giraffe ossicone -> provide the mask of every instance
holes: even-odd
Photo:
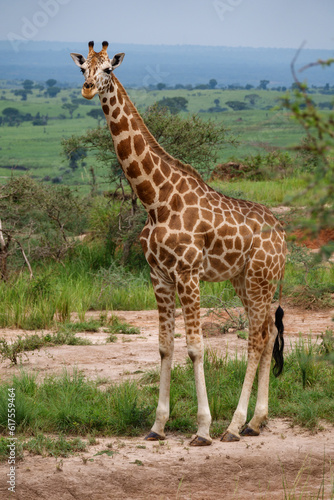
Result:
[[[113,141],[118,160],[130,185],[147,211],[148,217],[140,237],[143,250],[149,265],[159,314],[159,350],[161,358],[161,369],[159,397],[155,421],[147,440],[165,439],[164,429],[169,416],[170,381],[174,343],[175,315],[175,294],[177,293],[182,306],[185,323],[188,353],[193,363],[198,405],[197,421],[198,427],[196,435],[190,443],[195,446],[211,445],[210,428],[211,418],[207,395],[203,365],[204,351],[200,320],[200,280],[216,282],[230,280],[242,302],[249,320],[248,363],[240,398],[231,422],[222,438],[223,442],[240,440],[240,430],[244,428],[242,435],[258,435],[268,412],[269,377],[272,355],[276,364],[274,373],[278,375],[283,369],[283,309],[278,307],[274,321],[269,310],[277,285],[283,281],[286,251],[285,234],[280,223],[265,206],[248,201],[234,199],[218,193],[204,182],[196,170],[169,155],[157,142],[147,128],[131,100],[113,72],[123,62],[124,54],[119,52],[110,60],[107,51],[108,43],[104,41],[100,52],[94,52],[94,42],[89,42],[88,58],[73,52],[71,56],[86,78],[81,93],[88,100],[98,94]],[[257,369],[259,369],[257,401],[253,417],[245,428],[249,399]]]

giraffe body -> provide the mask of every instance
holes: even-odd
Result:
[[[148,213],[148,218],[140,237],[144,253],[149,265],[159,313],[159,348],[161,359],[161,372],[159,398],[155,422],[147,439],[164,439],[164,427],[169,415],[169,401],[170,379],[174,342],[175,314],[175,292],[179,296],[185,320],[188,353],[193,362],[198,402],[198,430],[192,445],[206,445],[211,443],[209,431],[211,420],[206,390],[203,366],[203,342],[200,325],[200,304],[199,281],[231,281],[244,306],[249,319],[248,365],[240,399],[232,421],[222,439],[226,441],[238,440],[240,429],[246,421],[248,403],[257,368],[259,367],[258,397],[254,416],[243,433],[249,435],[257,435],[268,410],[269,373],[274,343],[281,362],[283,344],[279,345],[278,330],[282,332],[281,317],[275,324],[270,314],[270,305],[278,282],[283,279],[286,249],[285,236],[280,224],[266,207],[252,202],[227,197],[210,188],[190,166],[182,163],[165,152],[150,133],[113,71],[123,60],[124,54],[116,54],[112,61],[108,58],[105,41],[101,52],[95,52],[91,41],[87,61],[81,54],[70,54],[86,76],[82,92],[84,97],[91,98],[98,93],[120,163],[127,179]]]

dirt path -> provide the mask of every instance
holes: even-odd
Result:
[[[315,495],[319,490],[324,475],[326,492],[323,498],[330,499],[330,477],[333,472],[329,462],[334,456],[333,430],[326,430],[314,436],[307,432],[290,428],[288,423],[277,420],[271,422],[258,439],[247,438],[232,444],[215,441],[210,448],[191,448],[182,437],[170,436],[163,446],[156,443],[147,443],[140,438],[132,439],[100,439],[98,444],[90,447],[89,452],[74,457],[58,460],[36,456],[27,456],[17,470],[17,498],[21,500],[49,499],[112,500],[139,499],[249,499],[254,498],[283,499],[283,470],[286,477],[286,492],[299,493],[298,498],[308,498],[311,493]],[[95,454],[112,449],[113,456]],[[301,470],[301,477],[294,489],[294,483]],[[302,490],[306,494],[299,497]],[[2,466],[1,473],[5,472]]]
[[[298,428],[292,428],[288,422],[280,420],[271,420],[258,438],[243,438],[239,443],[223,443],[216,439],[210,448],[190,448],[189,437],[171,434],[163,444],[146,442],[141,438],[102,438],[86,452],[62,460],[25,454],[24,460],[17,466],[17,494],[9,496],[7,481],[8,464],[0,465],[0,499],[15,498],[22,500],[45,499],[115,500],[136,499],[245,499],[256,498],[279,499],[284,498],[284,491],[304,499],[317,494],[321,485],[325,484],[325,494],[322,498],[331,498],[334,470],[331,464],[334,459],[334,428],[326,426],[323,431],[314,434]],[[90,346],[60,346],[29,354],[22,359],[22,368],[40,373],[41,377],[53,373],[60,373],[64,367],[71,369],[75,365],[90,378],[116,380],[141,376],[135,373],[158,367],[160,363],[158,348],[158,319],[156,311],[118,312],[120,318],[140,328],[141,335],[118,335],[117,343],[105,344],[106,333],[79,334],[90,338],[94,344]],[[297,341],[299,332],[304,337],[310,335],[313,341],[317,341],[317,336],[333,325],[332,321],[333,311],[312,312],[285,307],[285,331],[286,345]],[[235,332],[224,335],[205,337],[205,345],[223,353],[227,350],[230,354],[246,352],[247,342],[236,337]],[[180,335],[175,340],[175,363],[184,363],[187,355],[182,315],[178,314],[176,322],[176,333]],[[0,366],[0,376],[2,380],[9,378],[20,369],[3,362]],[[22,331],[0,330],[0,337],[13,338]],[[109,454],[95,455],[102,451],[109,451]],[[283,476],[287,483],[283,489]]]
[[[0,376],[2,380],[9,378],[22,368],[35,371],[43,376],[48,373],[61,373],[64,368],[71,368],[75,366],[84,372],[88,378],[107,378],[113,381],[131,377],[142,376],[133,372],[150,370],[157,367],[161,364],[158,349],[158,316],[157,311],[130,311],[114,312],[120,319],[140,328],[141,335],[127,335],[119,334],[117,342],[105,344],[108,333],[78,333],[80,337],[88,338],[94,344],[90,346],[59,346],[28,353],[23,357],[20,366],[10,366],[9,362],[0,364]],[[300,335],[304,338],[311,338],[315,342],[319,341],[318,336],[328,328],[333,328],[334,324],[331,320],[334,311],[321,311],[317,312],[285,307],[284,323],[285,327],[285,342],[287,350],[299,339]],[[236,351],[239,355],[247,354],[247,341],[237,337],[235,333],[228,333],[224,335],[204,335],[204,341],[206,348],[212,348],[223,356],[227,352],[234,356]],[[185,363],[187,355],[183,317],[180,310],[176,312],[176,332],[174,358],[174,363]],[[9,340],[23,334],[22,330],[0,329],[0,336]],[[86,319],[100,317],[99,311],[86,314]],[[212,320],[206,317],[206,311],[202,309],[202,324]],[[27,334],[36,332],[24,332]]]

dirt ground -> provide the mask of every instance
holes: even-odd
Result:
[[[9,467],[7,463],[0,465],[0,499],[15,498],[22,500],[47,499],[113,500],[140,499],[248,499],[252,498],[285,499],[284,492],[293,496],[286,498],[316,498],[322,483],[325,489],[324,495],[318,498],[332,499],[334,468],[334,428],[325,424],[323,430],[315,433],[294,427],[286,420],[270,420],[259,437],[245,437],[236,443],[222,443],[216,438],[211,447],[193,448],[189,446],[189,437],[169,434],[163,443],[147,442],[140,438],[98,438],[98,442],[85,452],[61,460],[50,457],[33,456],[25,453],[23,461],[17,463],[16,476],[16,494],[10,494],[7,489]],[[77,334],[91,339],[93,346],[59,346],[28,354],[22,358],[22,366],[25,370],[37,372],[40,377],[75,367],[83,371],[89,379],[107,379],[114,381],[140,377],[142,372],[160,365],[158,349],[158,317],[156,311],[116,312],[120,319],[140,328],[140,335],[118,335],[118,342],[105,344],[106,332]],[[285,307],[285,335],[287,350],[302,336],[316,342],[320,333],[333,326],[332,319],[334,311],[306,311]],[[232,333],[204,336],[205,345],[223,354],[247,353],[247,342]],[[176,322],[175,363],[185,363],[187,355],[182,313],[178,310]],[[5,362],[0,365],[1,381],[9,378],[20,369]],[[23,332],[15,330],[0,330],[0,336],[11,340]],[[202,309],[202,324],[210,321]],[[99,317],[99,313],[90,313],[91,317]],[[96,454],[109,449],[109,454]]]

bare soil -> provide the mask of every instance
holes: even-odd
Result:
[[[211,447],[195,448],[189,447],[189,436],[171,433],[163,443],[147,442],[142,438],[102,438],[86,452],[62,459],[25,454],[23,460],[17,463],[16,476],[16,495],[10,494],[7,489],[9,466],[6,462],[0,466],[0,499],[15,498],[22,500],[45,499],[115,500],[136,499],[248,499],[252,498],[283,499],[285,493],[301,498],[316,498],[322,484],[326,492],[318,498],[331,499],[333,485],[334,429],[325,423],[321,431],[314,433],[293,426],[287,421],[277,419],[269,421],[259,437],[243,437],[239,443],[224,443],[215,438]],[[38,373],[40,377],[75,367],[83,371],[88,378],[115,381],[141,377],[141,372],[160,366],[158,347],[158,317],[156,311],[117,312],[120,319],[140,328],[141,335],[118,335],[118,342],[106,344],[107,332],[77,334],[89,338],[94,344],[89,346],[62,346],[45,349],[22,356],[21,367],[4,362],[0,365],[0,380],[8,379],[21,368]],[[319,342],[318,335],[332,326],[333,311],[306,311],[285,307],[285,337],[288,350],[300,336]],[[226,350],[230,355],[247,353],[247,342],[237,337],[235,333],[220,334],[213,328],[206,326],[204,330],[205,345],[225,355]],[[185,363],[187,355],[182,313],[178,311],[176,322],[175,363]],[[23,331],[0,329],[0,337],[14,338]],[[204,323],[215,324],[215,318],[205,316],[206,311],[202,310]],[[99,313],[90,313],[91,317],[99,317]],[[110,453],[98,455],[102,450]]]

